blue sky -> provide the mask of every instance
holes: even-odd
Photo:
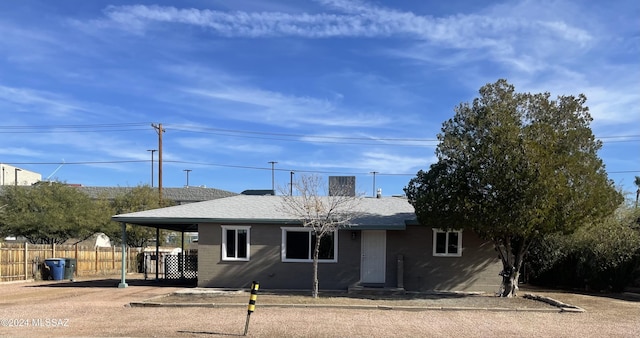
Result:
[[[286,188],[291,172],[357,176],[358,191],[371,196],[374,176],[384,195],[402,194],[402,189],[419,169],[427,169],[434,160],[435,139],[443,121],[452,117],[455,105],[473,100],[481,86],[504,77],[521,92],[550,92],[552,96],[586,94],[593,118],[592,130],[605,143],[601,152],[611,179],[628,191],[634,191],[633,177],[640,174],[640,9],[637,1],[366,1],[269,1],[253,0],[217,1],[25,1],[0,2],[0,107],[0,161],[41,173],[43,177],[90,186],[132,186],[151,183],[150,149],[158,149],[158,136],[151,123],[163,123],[163,186],[176,187],[186,185],[185,169],[189,169],[189,184],[235,191],[271,188],[271,163],[275,160],[275,186]]]

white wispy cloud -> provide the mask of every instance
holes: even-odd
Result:
[[[186,149],[191,149],[199,151],[206,148],[208,154],[216,153],[237,155],[238,153],[253,154],[260,154],[265,155],[278,154],[282,152],[282,147],[271,144],[258,144],[253,141],[245,141],[239,138],[227,137],[183,137],[175,140],[176,144]]]
[[[263,123],[287,126],[313,126],[370,127],[383,125],[390,122],[389,118],[379,115],[351,111],[347,113],[328,100],[309,97],[299,97],[261,89],[244,87],[228,87],[216,89],[204,89],[184,88],[183,92],[213,100],[245,105],[240,109],[234,109],[232,114],[226,117],[251,121],[259,121]],[[243,111],[243,114],[238,114],[237,111]]]
[[[327,10],[317,13],[293,13],[273,11],[252,12],[246,11],[229,11],[161,6],[110,6],[104,10],[105,20],[99,20],[101,25],[141,34],[148,30],[161,29],[168,25],[180,25],[200,27],[212,34],[224,37],[247,37],[252,38],[293,37],[310,39],[343,38],[393,38],[404,43],[400,48],[380,48],[389,56],[424,62],[430,65],[461,68],[479,61],[488,61],[500,65],[504,68],[530,75],[543,71],[551,71],[552,67],[591,47],[596,38],[586,29],[567,21],[556,15],[549,15],[550,9],[540,18],[530,15],[541,5],[526,1],[519,2],[509,6],[496,6],[483,13],[459,14],[437,17],[379,6],[363,1],[323,0],[318,1]]]
[[[33,157],[38,157],[43,155],[43,152],[35,149],[31,149],[27,147],[0,147],[0,155],[10,156]]]
[[[352,131],[350,132],[341,132],[319,133],[311,134],[300,137],[300,141],[311,143],[324,144],[329,144],[333,143],[354,146],[360,145],[369,147],[374,146],[382,146],[387,145],[397,147],[407,147],[405,149],[434,148],[437,143],[437,139],[426,139],[422,136],[417,138],[411,138],[405,134],[400,137],[388,138],[384,135],[377,135],[372,132],[364,132]]]
[[[397,152],[373,151],[365,151],[365,152],[353,154],[344,158],[339,158],[320,161],[310,160],[306,161],[304,160],[282,161],[283,165],[294,167],[312,168],[332,170],[343,170],[351,172],[358,171],[363,173],[367,173],[374,170],[383,174],[411,174],[422,168],[428,167],[428,165],[436,161],[435,156],[427,157],[417,156],[414,154],[400,154]]]
[[[377,171],[388,174],[400,174],[413,173],[419,168],[423,168],[436,161],[435,156],[428,158],[414,155],[416,154],[401,155],[396,152],[393,153],[377,151],[369,151],[362,154],[361,158],[358,162],[358,167],[366,170],[366,168],[373,168]]]
[[[483,16],[479,15],[459,15],[437,18],[375,6],[360,2],[334,1],[322,1],[338,13],[318,13],[250,12],[241,11],[229,12],[193,8],[183,9],[174,7],[137,5],[133,6],[109,6],[104,11],[105,16],[119,27],[139,32],[156,23],[170,23],[196,26],[206,28],[223,36],[254,37],[286,36],[312,38],[347,37],[377,37],[404,36],[411,39],[426,40],[460,48],[473,48],[494,46],[504,40],[497,36],[505,34],[512,38],[525,31],[550,34],[556,39],[571,41],[587,42],[591,39],[587,32],[562,22],[532,21],[524,21],[517,18]]]
[[[67,118],[77,113],[86,112],[85,108],[73,100],[59,94],[43,91],[25,88],[12,87],[0,85],[0,98],[3,102],[0,106],[4,106],[14,113],[18,113],[23,110],[28,109],[37,112],[39,116],[63,117]]]

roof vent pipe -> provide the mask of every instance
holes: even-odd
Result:
[[[382,196],[382,189],[380,188],[377,189],[376,198],[381,198]]]

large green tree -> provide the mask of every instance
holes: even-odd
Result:
[[[0,195],[0,234],[4,236],[23,236],[31,243],[40,244],[60,244],[71,238],[84,239],[105,227],[109,222],[110,209],[105,207],[104,203],[94,200],[76,188],[59,182],[47,182],[31,186],[16,186],[4,187]]]
[[[141,185],[133,188],[125,193],[114,198],[112,205],[115,214],[121,214],[149,210],[174,205],[173,201],[165,200],[160,200],[157,190],[147,185]],[[143,247],[147,245],[150,239],[156,238],[156,229],[142,226],[126,224],[127,241],[127,245],[133,247]],[[121,238],[120,227],[111,228],[113,229],[109,235],[113,238]],[[166,237],[165,232],[161,232],[161,241]]]
[[[544,241],[540,241],[532,246],[528,272],[533,282],[538,284],[545,285],[613,291],[621,291],[640,276],[640,228],[637,222],[640,212],[629,203],[624,203],[611,215],[595,223],[590,223],[577,229],[574,233],[567,235],[550,234],[544,237]]]
[[[463,103],[456,107],[454,117],[443,123],[436,152],[438,160],[428,171],[420,171],[409,183],[405,191],[421,223],[435,226],[455,229],[466,228],[471,229],[494,244],[503,265],[502,296],[508,297],[516,295],[519,272],[531,244],[547,233],[570,233],[581,226],[613,212],[623,199],[607,176],[604,165],[597,153],[603,144],[596,140],[590,128],[591,119],[584,95],[551,97],[549,93],[517,93],[514,87],[504,79],[481,87],[480,96],[471,103]]]

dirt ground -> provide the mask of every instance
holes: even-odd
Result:
[[[640,298],[617,295],[588,295],[554,291],[525,289],[521,291],[549,297],[585,309],[583,313],[561,312],[550,306],[536,301],[520,298],[509,300],[490,297],[425,297],[414,299],[353,298],[335,295],[316,302],[298,295],[277,295],[264,290],[258,296],[256,310],[251,316],[247,337],[443,337],[455,336],[476,337],[496,336],[523,337],[553,336],[558,337],[640,337]],[[117,289],[118,279],[71,281],[0,284],[0,336],[23,337],[55,336],[72,337],[230,337],[243,335],[247,311],[245,305],[229,306],[247,296],[242,294],[221,301],[221,297],[214,301],[206,296],[188,297],[161,297],[185,289],[179,286],[164,286],[143,281],[129,280],[129,287]],[[131,307],[131,302],[161,301],[180,304],[170,307]],[[408,306],[417,308],[390,311],[387,306],[379,309],[365,307],[345,308],[348,304],[359,306],[365,305]],[[226,304],[220,307],[187,307],[181,305],[188,302]],[[277,306],[273,304],[285,302],[299,304],[295,307]],[[338,308],[326,307],[331,303],[342,306]]]

